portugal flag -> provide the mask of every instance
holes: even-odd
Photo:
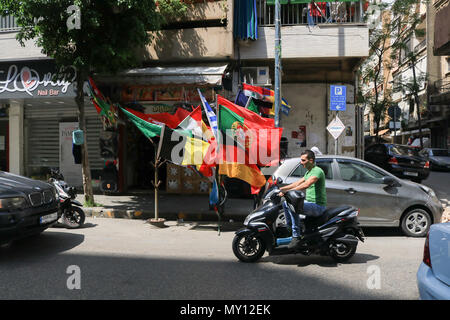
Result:
[[[282,132],[282,128],[275,128],[273,119],[264,118],[252,111],[236,105],[222,97],[218,96],[217,100],[219,117],[219,128],[222,132],[226,131],[227,135],[232,137],[239,145],[244,147],[245,151],[248,155],[249,163],[256,164],[260,166],[269,166],[278,165],[279,161],[279,150]]]

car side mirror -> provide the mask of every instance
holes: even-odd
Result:
[[[388,176],[384,176],[382,180],[382,183],[390,186],[394,185],[396,182],[396,180],[392,177]]]
[[[279,176],[276,180],[276,184],[279,185],[283,183],[283,179],[280,177]]]

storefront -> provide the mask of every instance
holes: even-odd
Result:
[[[160,113],[164,112],[174,114],[178,108],[183,108],[189,111],[202,104],[196,88],[201,89],[204,96],[210,103],[214,101],[216,93],[224,94],[222,80],[227,64],[204,64],[200,66],[184,67],[163,67],[136,69],[130,70],[114,77],[99,77],[95,80],[104,87],[119,88],[120,95],[118,99],[121,105],[148,114]],[[119,191],[153,190],[155,147],[159,139],[154,139],[154,145],[130,122],[124,121],[127,126],[118,129],[120,134],[119,143],[118,165],[119,177]],[[209,182],[189,168],[176,166],[165,162],[158,170],[158,176],[161,181],[160,189],[175,193],[209,193]]]
[[[75,96],[73,84],[75,73],[68,69],[68,75],[63,79],[58,80],[54,79],[55,67],[53,60],[41,60],[12,62],[0,64],[0,165],[8,171],[38,179],[45,180],[51,167],[60,168],[68,183],[78,187],[82,185],[81,164],[77,163],[72,151],[72,131],[78,127],[78,109],[74,100]],[[101,121],[94,107],[86,96],[85,106],[87,129],[87,139],[90,164],[94,181],[98,178],[99,173],[103,166],[103,161],[100,157],[99,146],[99,136],[102,126]]]

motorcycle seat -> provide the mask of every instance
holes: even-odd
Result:
[[[333,218],[342,212],[351,208],[351,206],[341,206],[337,207],[328,208],[323,212],[323,216],[325,216],[327,221]]]
[[[311,228],[317,227],[324,224],[342,212],[351,208],[351,206],[341,206],[337,207],[334,207],[328,208],[324,211],[322,215],[318,217],[307,217],[306,221],[308,226],[313,227]]]

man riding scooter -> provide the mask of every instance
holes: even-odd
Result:
[[[303,215],[311,217],[320,217],[326,209],[327,200],[326,196],[325,179],[325,175],[322,169],[315,164],[315,153],[310,150],[306,150],[301,153],[300,161],[302,165],[307,171],[304,176],[304,177],[293,183],[280,188],[281,192],[279,194],[280,198],[289,191],[296,190],[306,190],[306,196],[303,208]],[[291,226],[292,230],[292,240],[287,247],[291,249],[297,247],[302,243],[303,237],[301,234],[300,216],[290,209],[285,200],[283,204],[287,224]]]

